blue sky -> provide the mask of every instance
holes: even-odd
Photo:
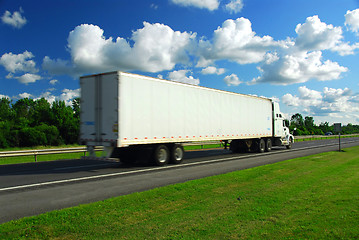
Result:
[[[317,125],[324,121],[359,124],[359,71],[358,67],[359,41],[359,0],[353,0],[290,0],[145,0],[100,1],[86,0],[40,1],[0,0],[0,97],[7,97],[15,101],[23,97],[39,98],[44,97],[50,101],[63,100],[70,104],[72,99],[79,96],[79,76],[101,72],[120,70],[229,91],[272,98],[279,102],[282,110],[289,117],[298,112],[305,116],[313,116]]]

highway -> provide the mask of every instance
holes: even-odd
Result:
[[[338,150],[338,139],[330,140],[311,141],[294,143],[293,149],[275,148],[269,153],[256,153],[234,154],[227,150],[218,149],[186,152],[185,159],[182,164],[159,167],[150,166],[144,163],[139,163],[131,165],[123,165],[117,162],[112,162],[89,160],[65,160],[0,166],[0,223],[24,217],[40,214],[48,211],[70,207],[102,200],[109,198],[147,190],[154,188],[201,178],[278,162],[298,157],[329,151]],[[359,145],[359,138],[344,138],[342,142],[342,148]]]

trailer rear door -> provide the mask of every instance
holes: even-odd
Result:
[[[117,72],[115,73],[104,74],[85,77],[80,78],[81,90],[81,138],[82,142],[86,142],[87,145],[96,145],[111,146],[115,145],[118,138],[118,90],[119,86],[118,81],[119,81]]]

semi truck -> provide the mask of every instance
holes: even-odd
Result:
[[[160,166],[170,163],[178,164],[183,160],[184,150],[182,144],[187,143],[211,141],[222,141],[234,153],[254,151],[258,152],[271,151],[272,146],[284,146],[291,149],[294,139],[285,123],[283,115],[280,111],[278,103],[266,98],[230,92],[167,80],[118,71],[80,77],[81,94],[80,135],[80,144],[86,145],[91,157],[95,157],[94,146],[103,146],[106,154],[102,157],[110,159],[116,158],[123,162],[131,162],[136,154],[143,153],[150,155],[153,163]]]

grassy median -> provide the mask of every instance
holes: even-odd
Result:
[[[201,179],[110,199],[99,202],[47,213],[34,217],[30,217],[0,225],[0,239],[249,239],[359,239],[359,147],[353,147],[340,152],[331,152],[295,159],[274,164]]]

